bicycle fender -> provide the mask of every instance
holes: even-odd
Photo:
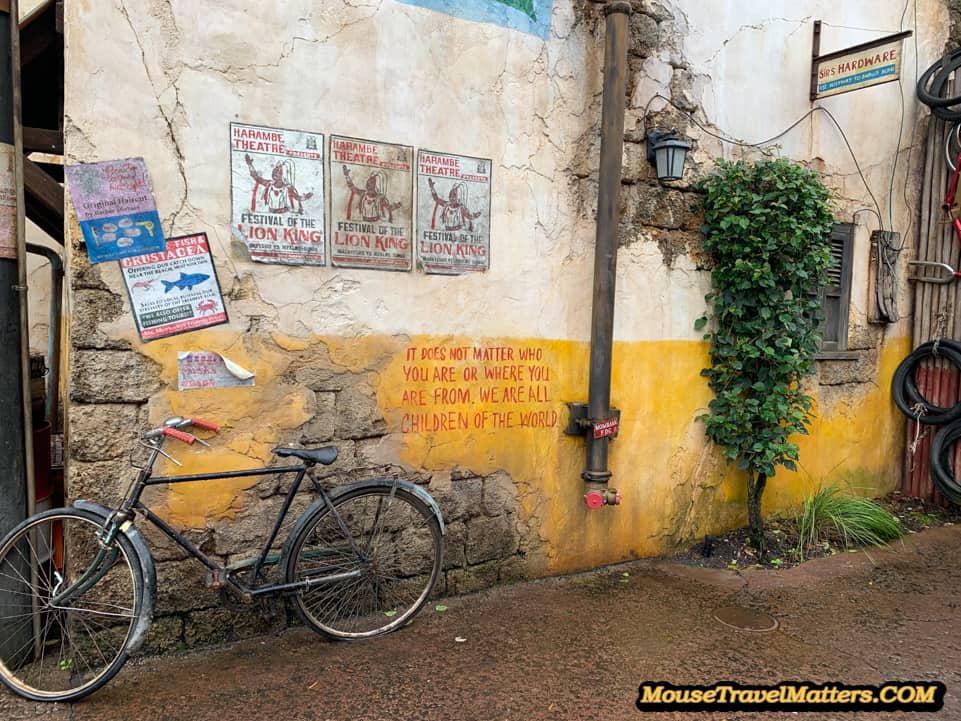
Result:
[[[435,499],[423,488],[411,482],[401,479],[377,478],[346,486],[331,495],[332,500],[336,499],[341,493],[358,488],[390,488],[395,485],[413,494],[426,504],[432,511],[439,524],[441,535],[445,535],[445,526],[441,510]]]
[[[157,579],[154,561],[146,540],[141,531],[133,523],[126,523],[121,526],[121,530],[130,542],[134,549],[142,571],[145,592],[141,612],[125,650],[129,654],[133,654],[141,648],[146,639],[151,624],[157,585]],[[100,503],[79,499],[73,502],[73,507],[90,512],[101,517],[106,521],[113,511]]]

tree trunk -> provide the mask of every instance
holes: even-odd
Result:
[[[752,544],[758,552],[760,560],[764,558],[766,551],[763,520],[761,513],[761,505],[763,492],[765,488],[767,478],[765,474],[759,473],[755,475],[754,471],[748,471],[748,498],[747,496],[749,529]]]

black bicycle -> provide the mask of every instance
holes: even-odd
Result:
[[[400,478],[382,478],[357,482],[325,490],[310,470],[317,464],[329,465],[338,458],[335,446],[312,449],[276,448],[275,455],[299,459],[300,465],[153,478],[152,467],[161,454],[175,462],[162,448],[167,437],[191,444],[204,441],[183,429],[190,427],[217,432],[219,427],[203,420],[174,417],[142,436],[150,454],[116,509],[78,499],[71,508],[50,509],[28,518],[0,540],[0,680],[17,694],[36,701],[69,701],[81,698],[101,688],[143,644],[150,626],[156,593],[156,576],[150,548],[134,522],[140,515],[207,567],[209,584],[246,600],[277,596],[290,599],[306,625],[325,636],[341,640],[366,639],[404,626],[427,603],[442,568],[444,523],[438,505],[424,489]],[[147,486],[255,476],[280,476],[295,474],[266,544],[255,557],[227,566],[219,565],[143,504],[140,497]],[[278,552],[271,553],[285,518],[306,476],[319,495],[294,524]]]

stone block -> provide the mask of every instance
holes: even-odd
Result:
[[[502,562],[499,567],[499,583],[511,583],[526,580],[531,577],[526,557],[515,555]]]
[[[85,462],[75,458],[71,458],[67,468],[68,472],[66,483],[67,496],[72,499],[85,499],[108,505],[117,505],[131,481],[135,478],[137,471],[130,466],[126,458],[121,458],[102,461]]]
[[[68,462],[75,460],[93,462],[125,457],[133,447],[136,435],[140,430],[140,409],[138,405],[114,403],[85,405],[75,403],[69,408],[70,429],[68,445]]]
[[[673,15],[669,8],[657,0],[641,0],[639,12],[653,19],[657,22],[661,22],[673,19]]]
[[[480,517],[467,521],[467,534],[466,555],[468,563],[472,565],[492,560],[500,560],[517,553],[519,542],[513,516],[507,514],[491,518]]]
[[[317,444],[325,443],[334,438],[338,422],[336,403],[336,394],[332,392],[315,392],[315,411],[313,417],[299,429],[301,436],[301,443],[306,447]]]
[[[146,538],[152,554],[157,563],[168,561],[182,560],[190,558],[186,550],[169,538],[161,531],[150,523],[139,521],[138,526]],[[205,553],[211,553],[213,544],[213,532],[208,529],[178,529],[181,535],[196,547]]]
[[[864,383],[876,381],[878,369],[878,350],[869,350],[859,352],[856,359],[848,360],[823,360],[817,362],[818,380],[821,385],[837,385],[851,383]]]
[[[658,40],[658,24],[656,19],[640,12],[634,12],[630,19],[629,46],[628,50],[630,54],[642,57],[648,57],[656,51]]]
[[[154,616],[142,654],[159,654],[176,650],[183,647],[183,618],[178,615],[169,615],[165,616]]]
[[[220,604],[218,592],[207,588],[205,582],[206,568],[193,558],[186,560],[161,562],[156,564],[157,580],[157,589],[156,612],[163,614],[177,613],[202,608],[209,608]]]
[[[193,612],[186,617],[184,624],[184,642],[188,647],[219,642],[230,641],[281,630],[286,624],[283,613],[279,613],[276,619],[266,619],[254,608],[236,612],[220,607]]]
[[[446,594],[455,595],[470,593],[489,588],[497,584],[499,576],[499,562],[490,562],[464,568],[454,569],[447,572],[446,577]]]
[[[366,438],[386,433],[387,428],[386,423],[376,399],[374,390],[365,384],[345,389],[337,394],[336,405],[336,433],[337,437],[348,439]]]
[[[671,189],[665,190],[658,185],[636,184],[622,188],[623,217],[624,222],[645,227],[693,231],[699,230],[701,222],[699,217],[692,208],[698,201],[698,196]]]
[[[448,486],[431,488],[431,492],[441,509],[445,521],[449,522],[466,519],[477,515],[481,512],[483,497],[483,480],[477,476],[453,482]]]
[[[446,525],[446,529],[444,537],[444,569],[458,568],[466,566],[466,538],[467,530],[464,522],[454,522]]]
[[[255,555],[264,545],[283,502],[283,497],[278,495],[263,499],[247,499],[247,504],[244,510],[232,519],[218,523],[213,528],[213,551],[219,555],[240,555],[246,557]]]
[[[131,348],[131,343],[125,339],[113,338],[100,330],[100,324],[113,321],[122,316],[124,312],[122,296],[106,290],[86,289],[82,288],[74,291],[71,304],[70,335],[73,346],[78,349],[113,349],[126,350]]]
[[[85,403],[145,402],[161,388],[160,366],[150,359],[136,352],[115,350],[75,350],[71,358],[70,398],[74,401]]]
[[[512,479],[507,473],[499,472],[486,477],[483,482],[483,493],[482,508],[484,515],[494,516],[516,512],[518,493],[516,485]]]

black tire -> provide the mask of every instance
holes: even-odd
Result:
[[[127,647],[143,606],[144,583],[142,571],[131,543],[122,533],[107,551],[106,570],[84,590],[71,597],[53,601],[53,597],[76,581],[101,549],[98,538],[103,522],[98,515],[78,509],[52,509],[30,517],[10,531],[0,542],[0,681],[17,694],[35,701],[73,701],[93,693],[113,677],[127,660]]]
[[[917,385],[917,372],[923,362],[930,358],[942,357],[948,360],[961,372],[961,345],[954,340],[940,340],[935,350],[935,342],[929,341],[919,346],[900,363],[892,377],[892,395],[899,409],[910,418],[917,419],[920,423],[930,425],[944,425],[961,418],[961,402],[949,407],[942,407],[924,397]],[[917,408],[920,404],[920,415]]]
[[[955,455],[954,445],[961,436],[961,423],[952,423],[939,430],[933,438],[930,451],[930,464],[932,477],[940,492],[956,504],[961,505],[961,485],[956,477],[952,460]]]
[[[307,580],[312,585],[294,595],[294,603],[305,624],[322,635],[339,640],[359,640],[391,632],[405,625],[428,601],[441,571],[443,559],[443,538],[438,521],[431,509],[415,495],[401,488],[361,486],[333,498],[334,513],[325,505],[315,506],[301,523],[288,553],[285,570],[287,584]],[[328,580],[340,573],[341,579]]]
[[[922,102],[932,108],[943,108],[961,103],[961,97],[944,97],[943,93],[947,81],[952,73],[961,66],[961,47],[954,50],[946,56],[939,59],[924,71],[917,83],[917,95]]]

